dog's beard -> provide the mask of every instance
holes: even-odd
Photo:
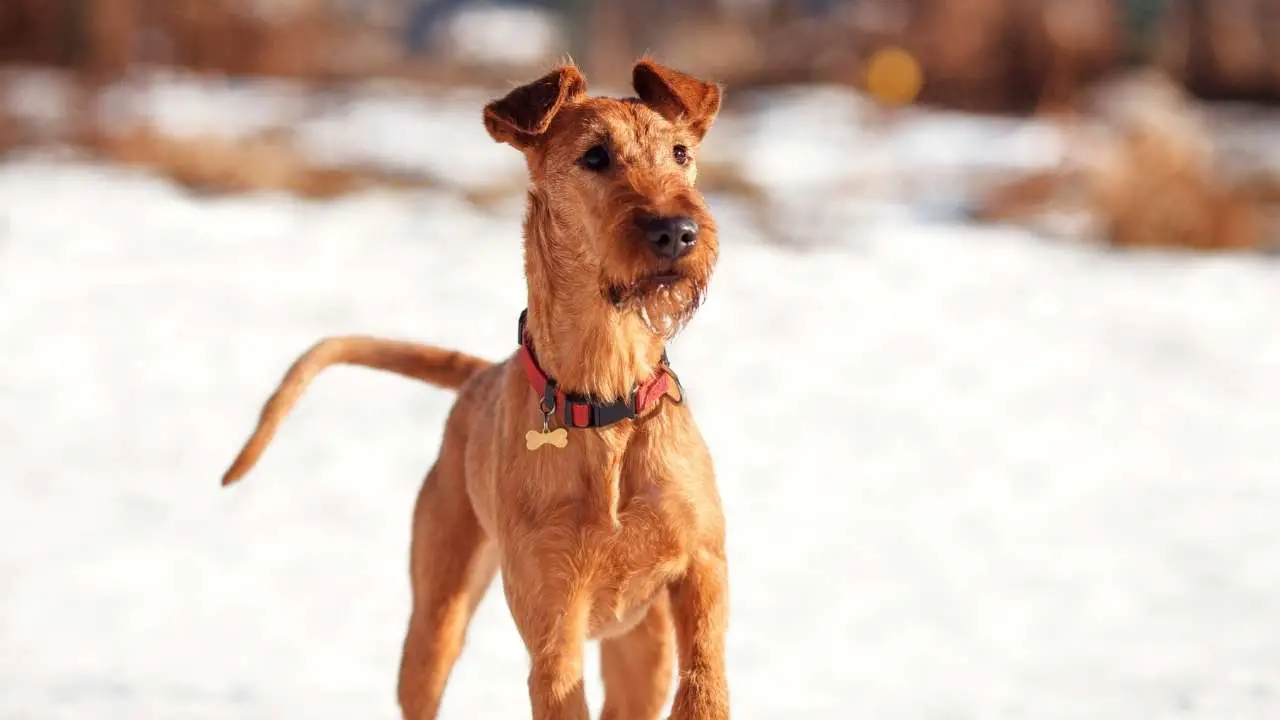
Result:
[[[643,280],[628,286],[613,286],[610,290],[610,298],[617,307],[635,313],[650,332],[667,341],[671,340],[685,328],[705,299],[705,286],[686,278],[682,278],[670,283]]]

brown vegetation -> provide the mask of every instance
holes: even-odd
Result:
[[[1015,179],[992,188],[980,201],[974,215],[980,220],[1027,222],[1046,210],[1069,208],[1092,216],[1106,243],[1123,248],[1180,248],[1203,251],[1264,249],[1273,241],[1263,212],[1266,204],[1276,201],[1275,185],[1258,178],[1243,180],[1224,173],[1212,146],[1209,133],[1189,98],[1171,81],[1151,73],[1118,87],[1113,104],[1077,121],[1067,132],[1077,135],[1076,153],[1060,168]]]
[[[124,165],[144,168],[166,176],[190,190],[206,193],[237,193],[283,191],[310,198],[330,198],[368,187],[421,188],[438,188],[440,183],[432,177],[396,174],[365,167],[335,167],[318,165],[310,161],[300,152],[288,130],[277,130],[246,137],[232,137],[212,135],[178,136],[164,134],[144,123],[120,132],[97,135],[86,143],[87,148],[99,156]]]
[[[1272,0],[1171,0],[1161,26],[1155,51],[1160,66],[1192,92],[1204,97],[1226,99],[1275,100],[1280,93],[1280,6]]]

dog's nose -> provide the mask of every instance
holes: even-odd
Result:
[[[652,250],[661,257],[672,259],[681,257],[691,251],[696,242],[698,234],[698,225],[692,218],[682,216],[678,217],[663,217],[653,218],[643,221],[641,225]]]

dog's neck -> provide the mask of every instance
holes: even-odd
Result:
[[[557,242],[560,233],[567,232],[543,198],[531,191],[525,223],[525,270],[528,287],[527,328],[539,364],[566,392],[584,394],[604,400],[626,398],[635,386],[653,376],[662,356],[665,342],[646,328],[640,318],[629,312],[613,308],[604,296],[598,272],[588,266],[577,253],[558,249],[575,247],[571,242]]]

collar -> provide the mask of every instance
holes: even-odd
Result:
[[[656,405],[662,397],[675,389],[679,394],[678,402],[683,402],[683,390],[670,368],[665,349],[658,367],[649,379],[633,387],[629,397],[609,403],[602,403],[580,394],[568,394],[560,390],[555,380],[547,375],[538,364],[532,346],[532,341],[526,332],[527,309],[521,312],[518,323],[519,361],[533,390],[541,397],[540,408],[546,418],[559,417],[567,428],[596,428],[608,426],[626,419],[634,419]]]

